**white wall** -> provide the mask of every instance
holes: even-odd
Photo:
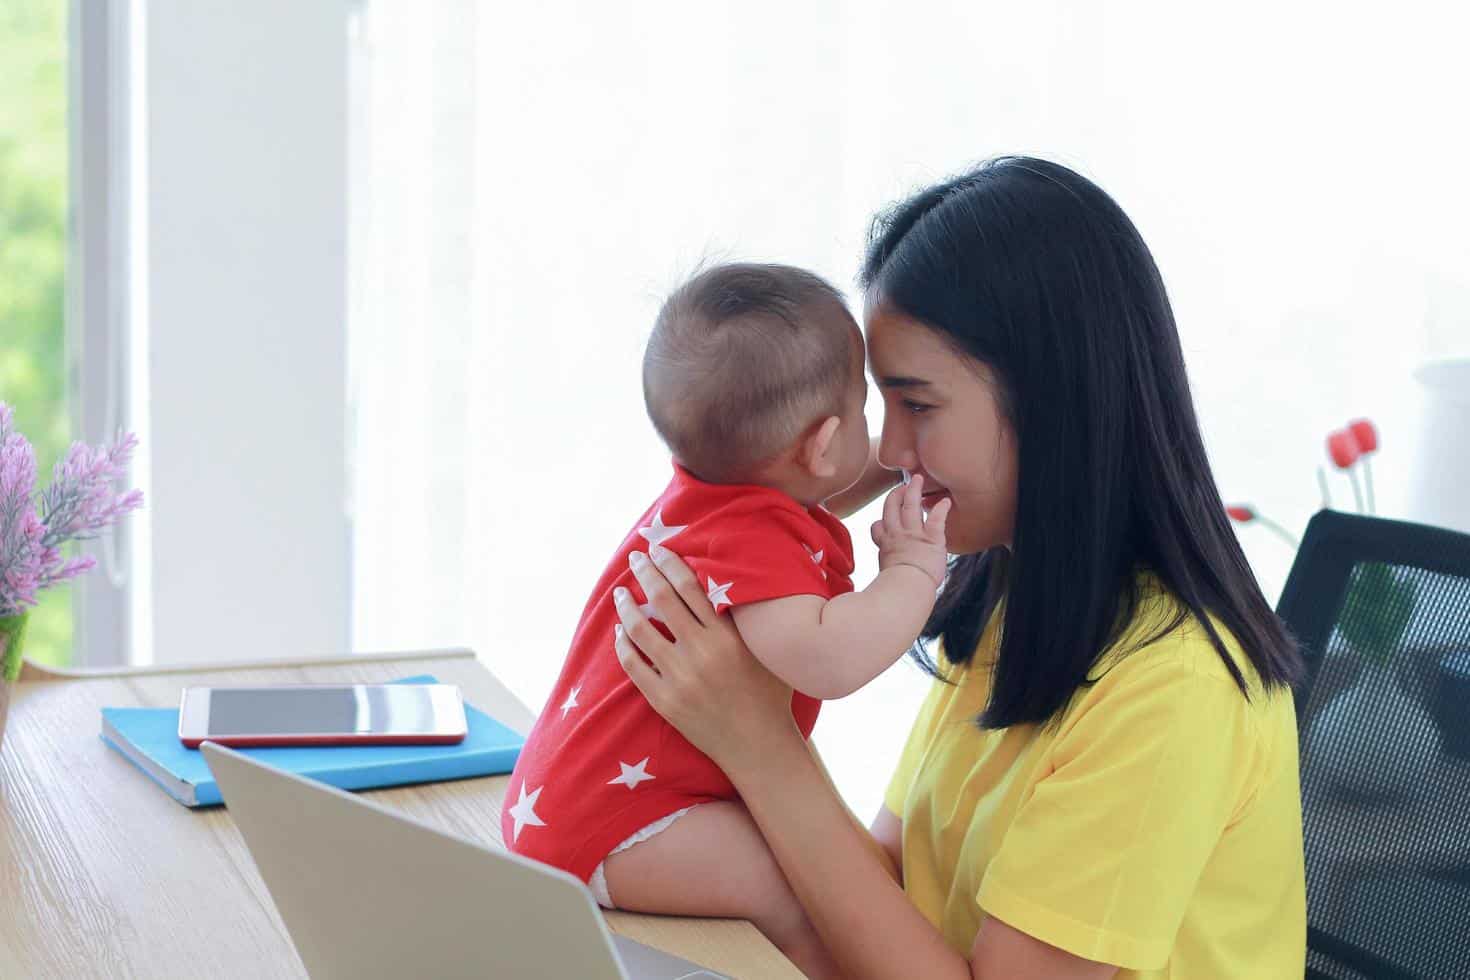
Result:
[[[339,652],[348,649],[349,535],[345,509],[345,287],[347,83],[347,0],[207,0],[150,0],[146,8],[146,181],[143,194],[148,254],[146,323],[148,360],[150,478],[145,486],[151,523],[152,650],[133,651],[135,660],[184,661]]]
[[[1470,261],[1464,236],[1470,142],[1460,121],[1467,84],[1464,13],[1427,0],[1369,12],[1311,0],[1207,6],[1166,2],[773,2],[499,5],[372,0],[366,38],[369,211],[361,236],[366,275],[352,330],[359,336],[355,638],[362,647],[466,641],[534,709],[548,693],[591,582],[667,474],[666,454],[645,419],[637,380],[641,349],[660,298],[703,255],[784,259],[850,284],[872,212],[926,182],[1000,151],[1054,156],[1100,182],[1136,221],[1159,261],[1175,306],[1204,432],[1223,491],[1299,529],[1318,502],[1314,472],[1326,433],[1357,414],[1375,417],[1384,435],[1378,478],[1383,513],[1401,516],[1418,410],[1410,369],[1425,356],[1470,350],[1470,304],[1458,290]],[[919,695],[914,670],[901,664],[860,694],[829,706],[816,733],[839,785],[864,816],[875,809]],[[1292,553],[1260,528],[1241,529],[1243,543],[1268,597],[1279,593]],[[864,516],[849,522],[859,546],[858,582],[874,572]]]

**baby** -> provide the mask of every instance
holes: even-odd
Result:
[[[717,612],[728,612],[753,655],[794,689],[791,713],[808,738],[823,699],[841,698],[863,686],[906,653],[926,621],[947,566],[942,526],[950,504],[942,500],[919,531],[901,526],[894,499],[873,531],[881,571],[867,588],[854,592],[852,542],[840,520],[821,505],[859,480],[869,460],[863,337],[836,290],[814,274],[783,265],[729,264],[706,270],[678,289],[663,305],[644,355],[643,380],[647,412],[675,458],[671,482],[623,541],[585,606],[562,672],[514,768],[502,817],[503,840],[511,850],[567,870],[586,881],[601,905],[638,911],[749,918],[807,974],[826,977],[836,972],[729,779],[657,714],[627,677],[616,657],[613,590],[621,585],[646,602],[628,566],[629,553],[662,546],[678,554],[694,571]],[[917,499],[918,486],[893,490]]]

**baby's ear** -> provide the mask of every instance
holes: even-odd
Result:
[[[836,461],[832,458],[836,436],[841,421],[838,416],[830,416],[817,425],[809,429],[802,442],[798,455],[798,462],[812,475],[821,479],[829,479],[836,475],[837,471]]]

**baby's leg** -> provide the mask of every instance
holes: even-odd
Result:
[[[841,973],[810,922],[747,810],[737,802],[715,802],[695,807],[657,835],[605,859],[604,868],[608,893],[615,907],[636,912],[748,919],[809,978],[838,978]]]

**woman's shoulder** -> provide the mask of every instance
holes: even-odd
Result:
[[[1294,711],[1289,688],[1266,688],[1235,634],[1218,618],[1209,614],[1203,621],[1154,575],[1140,574],[1136,605],[1117,642],[1101,656],[1090,676],[1090,687],[1106,697],[1135,696],[1217,700],[1253,727],[1291,728],[1294,737]]]
[[[1297,723],[1292,691],[1285,686],[1264,687],[1236,637],[1217,618],[1208,619],[1246,684],[1243,691],[1201,620],[1164,588],[1143,597],[1124,643],[1111,649],[1065,711],[1058,728],[1057,751],[1064,756],[1087,753],[1095,762],[1147,756],[1152,745],[1162,760],[1181,750],[1188,755],[1193,780],[1216,781],[1228,788],[1232,820],[1244,814],[1265,788],[1292,786],[1297,766]],[[1287,799],[1278,793],[1269,799]]]

